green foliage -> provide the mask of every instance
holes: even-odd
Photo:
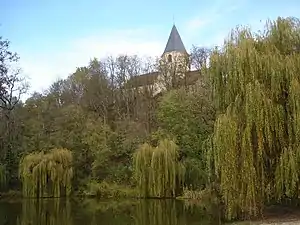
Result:
[[[263,205],[272,199],[280,199],[286,195],[292,197],[299,197],[299,140],[300,124],[299,120],[300,90],[300,69],[299,64],[300,56],[299,52],[300,40],[300,24],[298,20],[291,18],[283,19],[278,17],[277,21],[267,23],[264,32],[256,35],[246,28],[234,30],[222,50],[215,50],[211,56],[209,69],[214,83],[214,97],[219,114],[215,123],[213,141],[213,148],[208,152],[209,166],[220,185],[220,190],[226,209],[226,217],[230,219],[240,217],[257,216],[262,213]]]
[[[112,132],[108,126],[102,124],[101,122],[95,121],[89,120],[91,121],[87,121],[86,125],[86,129],[84,131],[84,138],[83,140],[87,145],[89,149],[90,150],[94,160],[92,164],[92,176],[96,178],[99,177],[99,178],[103,177],[103,173],[105,172],[107,164],[109,160],[113,153],[110,148],[109,143],[110,138],[112,134]]]
[[[214,110],[212,102],[209,98],[209,90],[202,89],[195,92],[187,91],[184,89],[180,89],[171,91],[164,95],[159,105],[158,112],[158,118],[161,129],[175,136],[177,142],[181,149],[184,149],[184,153],[188,156],[195,158],[202,158],[202,151],[201,147],[203,142],[213,130],[214,116]]]
[[[93,158],[92,169],[91,167],[92,175],[92,179],[99,181],[105,180],[109,182],[113,182],[125,184],[130,184],[132,175],[131,166],[131,159],[134,148],[136,148],[138,141],[138,137],[130,137],[120,129],[121,130],[114,131],[106,124],[101,123],[101,121],[97,120],[89,120],[86,124],[84,131],[83,141],[88,147],[91,152]],[[128,129],[128,125],[126,128]]]
[[[204,188],[207,182],[207,172],[205,168],[205,159],[204,155],[205,151],[204,145],[205,141],[213,131],[213,127],[215,116],[214,108],[209,94],[210,90],[207,88],[202,88],[197,91],[187,91],[184,89],[175,90],[168,92],[162,99],[158,111],[158,117],[162,131],[171,135],[175,136],[178,145],[180,150],[180,155],[184,156],[183,163],[186,169],[185,178],[185,185],[189,188],[195,190]]]
[[[146,197],[151,195],[150,190],[151,184],[152,186],[151,173],[152,173],[151,168],[152,154],[153,156],[154,149],[153,147],[146,143],[142,145],[141,145],[137,151],[134,155],[134,159],[133,163],[135,167],[135,176],[139,190],[140,194],[140,196],[144,196]]]
[[[137,191],[133,188],[126,186],[119,185],[115,183],[108,183],[104,181],[100,183],[94,182],[96,181],[91,181],[88,186],[88,189],[86,194],[89,196],[95,196],[98,198],[136,198],[138,195]]]
[[[183,160],[183,164],[185,168],[185,186],[191,190],[199,190],[204,189],[208,182],[208,176],[207,172],[205,168],[205,161],[204,155],[202,159],[194,158],[190,157]]]
[[[181,188],[184,177],[184,168],[181,162],[178,161],[178,146],[172,141],[165,139],[159,142],[159,145],[155,148],[147,144],[141,145],[139,149],[135,152],[134,157],[133,163],[135,168],[135,175],[141,198],[142,197],[172,197],[176,196],[179,188]]]
[[[21,160],[20,165],[20,177],[22,181],[23,187],[23,195],[26,197],[47,197],[49,196],[58,197],[66,195],[66,196],[70,195],[71,191],[71,183],[73,175],[72,161],[73,161],[72,153],[66,149],[54,149],[47,153],[41,152],[28,154]]]
[[[158,112],[158,117],[161,130],[165,133],[174,136],[179,147],[180,151],[180,155],[184,157],[183,163],[186,169],[185,178],[185,185],[194,190],[203,188],[205,186],[207,179],[207,173],[205,168],[204,145],[205,141],[213,131],[213,127],[215,116],[215,112],[212,101],[210,98],[210,90],[206,87],[199,88],[197,91],[187,91],[184,89],[173,90],[164,95],[159,105]]]

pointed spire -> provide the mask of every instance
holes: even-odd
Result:
[[[164,53],[175,51],[180,52],[186,53],[187,52],[182,41],[182,40],[176,27],[175,24],[174,24],[171,31],[167,44],[165,48]]]

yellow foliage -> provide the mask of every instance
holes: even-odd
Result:
[[[300,172],[300,83],[300,24],[298,20],[291,18],[284,19],[280,18],[274,22],[268,22],[263,34],[255,34],[248,29],[238,29],[232,33],[222,50],[215,50],[211,57],[209,69],[212,76],[214,88],[214,94],[219,115],[215,123],[212,149],[208,151],[209,167],[216,176],[220,184],[220,191],[226,207],[226,217],[230,219],[239,217],[256,216],[262,213],[263,205],[270,200],[280,199],[285,195],[292,197],[300,197],[300,184],[299,180]]]
[[[184,175],[184,168],[182,164],[178,161],[178,146],[172,141],[165,139],[160,141],[158,147],[154,148],[148,144],[144,144],[135,152],[134,157],[135,175],[140,192],[140,196],[145,197],[175,197],[177,188],[181,185]]]
[[[54,149],[47,153],[41,152],[28,154],[20,161],[19,170],[19,174],[23,184],[23,195],[27,197],[49,197],[47,196],[59,197],[63,195],[69,195],[71,191],[71,182],[73,175],[72,163],[73,159],[72,154],[69,150],[65,149]]]

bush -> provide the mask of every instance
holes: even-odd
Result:
[[[100,183],[93,181],[92,180],[88,186],[88,190],[85,194],[89,196],[94,196],[98,198],[134,198],[138,196],[138,194],[135,188],[131,188],[126,186],[119,185],[115,183],[108,183],[104,181]]]

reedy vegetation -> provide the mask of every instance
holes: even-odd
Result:
[[[38,179],[29,166],[31,157],[37,160],[35,166],[43,162],[39,155],[52,149],[69,149],[62,159],[66,174],[72,168],[74,172],[72,181],[64,183],[68,188],[72,186],[76,192],[89,189],[88,183],[94,186],[96,182],[106,182],[139,187],[141,196],[163,197],[168,196],[176,196],[176,190],[187,186],[190,190],[199,190],[213,186],[218,191],[225,206],[225,216],[229,219],[262,214],[264,204],[281,199],[286,196],[293,198],[299,197],[299,150],[300,118],[299,112],[300,102],[300,53],[300,28],[298,20],[290,18],[284,19],[280,18],[276,21],[268,22],[263,33],[255,34],[247,28],[241,28],[234,30],[221,49],[209,50],[194,47],[191,56],[192,63],[199,71],[199,82],[194,91],[186,91],[185,87],[169,86],[170,90],[159,97],[153,98],[151,89],[139,89],[125,85],[129,78],[161,68],[149,60],[143,60],[135,56],[121,56],[100,61],[93,59],[88,66],[79,68],[68,78],[55,82],[46,93],[34,93],[24,104],[13,98],[8,85],[12,81],[6,78],[9,71],[1,69],[1,96],[1,131],[0,179],[3,190],[19,187],[18,166],[21,158],[20,168],[24,190],[30,190],[26,173]],[[175,180],[181,176],[179,166],[185,168],[183,184]],[[41,182],[43,192],[52,184]],[[23,84],[21,79],[16,79],[12,82]],[[7,63],[3,63],[1,68],[5,68]],[[9,58],[1,61],[13,61]],[[46,168],[43,176],[49,172]],[[60,195],[56,190],[53,195]]]

